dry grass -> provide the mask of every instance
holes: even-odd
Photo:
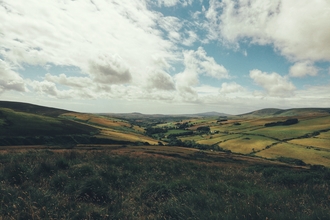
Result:
[[[109,127],[130,127],[131,125],[127,122],[117,119],[106,118],[106,117],[94,115],[92,114],[74,113],[64,113],[66,114],[62,114],[62,116],[67,117],[71,117],[75,120],[85,121],[86,123],[90,123],[95,124],[100,126]]]
[[[128,133],[130,132],[124,133],[119,131],[108,129],[105,129],[101,130],[101,135],[96,136],[99,137],[105,138],[104,137],[115,140],[121,141],[140,142],[147,142],[150,144],[155,145],[153,144],[158,144],[158,140],[153,139],[149,137],[140,134],[134,133]]]

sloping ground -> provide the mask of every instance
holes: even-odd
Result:
[[[206,154],[202,152],[184,153],[185,149],[164,147],[168,152],[151,153],[157,150],[155,146],[132,147],[132,152],[124,152],[125,148],[114,150],[47,150],[0,154],[0,215],[2,219],[141,219],[305,219],[329,219],[330,212],[329,193],[330,170],[325,169],[311,169],[291,168],[287,166],[244,161],[223,154],[223,158]],[[145,153],[138,151],[145,147]]]
[[[146,143],[146,142],[152,145],[158,145],[158,143],[159,141],[147,136],[140,134],[136,133],[119,131],[110,129],[102,129],[100,135],[96,135],[96,137],[109,139],[119,141],[124,141],[135,142]]]
[[[14,110],[6,108],[0,108],[0,136],[12,137],[19,136],[49,136],[60,135],[83,134],[90,134],[90,132],[96,132],[97,130],[89,126],[82,125],[71,121],[61,119],[48,116],[22,112],[18,112]]]
[[[101,132],[97,135],[95,135],[96,138],[100,138],[109,139],[117,141],[139,142],[144,143],[146,142],[153,145],[158,144],[159,141],[144,135],[144,130],[140,127],[131,125],[128,121],[105,116],[96,115],[92,114],[74,113],[66,113],[61,115],[61,117],[67,119],[80,122],[80,123],[97,128]]]
[[[50,116],[52,117],[56,117],[64,113],[70,112],[69,111],[61,109],[46,107],[32,104],[16,102],[4,101],[0,101],[0,108],[8,108],[14,110],[18,112],[22,112],[40,115]]]
[[[263,109],[244,114],[239,115],[237,116],[246,118],[253,117],[273,117],[277,116],[277,117],[281,116],[284,117],[303,116],[316,116],[329,115],[330,113],[330,108],[307,108],[287,109],[286,110],[280,109],[270,108],[268,109]]]

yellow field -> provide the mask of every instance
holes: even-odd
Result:
[[[72,117],[76,120],[86,121],[84,122],[89,123],[95,124],[106,127],[130,127],[131,125],[127,122],[117,119],[106,118],[106,117],[89,114],[77,113],[66,113],[61,116]]]
[[[150,144],[155,145],[153,144],[158,144],[158,140],[153,139],[149,137],[134,133],[125,133],[114,130],[106,129],[101,130],[101,135],[97,135],[97,137],[107,138],[120,141],[124,141],[139,142],[147,142]]]
[[[218,137],[206,136],[205,139],[197,141],[197,143],[201,144],[205,144],[210,145],[216,144],[220,142],[226,141],[232,139],[240,137],[242,135],[236,134],[232,134],[234,135],[223,135]],[[213,138],[210,138],[211,137]]]
[[[249,153],[260,150],[265,149],[265,147],[272,144],[277,142],[273,140],[268,138],[262,137],[249,137],[249,140],[246,136],[235,139],[227,141],[219,144],[220,147],[226,149],[231,150],[232,152],[248,154]]]
[[[289,143],[298,144],[298,145],[302,145],[310,147],[314,147],[326,149],[330,150],[330,140],[317,138],[305,138],[303,139],[297,139],[289,141]]]
[[[330,131],[322,133],[316,137],[319,137],[317,138],[330,139]]]
[[[309,164],[316,165],[314,164],[323,165],[329,167],[330,167],[330,152],[324,151],[319,151],[314,149],[310,149],[306,147],[298,146],[293,144],[285,143],[281,143],[270,148],[257,153],[256,155],[259,156],[266,158],[270,158],[275,159],[281,156],[299,159],[303,161],[307,164]]]

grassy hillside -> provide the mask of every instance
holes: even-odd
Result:
[[[148,137],[144,135],[144,129],[135,125],[131,125],[128,121],[104,116],[71,112],[64,110],[57,109],[23,103],[5,102],[0,102],[0,106],[4,106],[6,108],[0,108],[0,145],[34,145],[38,144],[63,145],[72,146],[75,144],[89,144],[93,143],[104,144],[130,144],[139,143],[158,144],[158,140]]]
[[[139,113],[119,115],[123,118],[117,118],[113,115],[107,114],[99,115],[78,113],[21,103],[1,102],[1,106],[6,104],[7,108],[0,108],[0,145],[13,145],[56,144],[74,146],[78,144],[115,144],[138,145],[144,144],[159,145],[177,145],[193,148],[232,152],[271,159],[290,158],[298,163],[304,163],[313,165],[317,164],[330,167],[330,113],[329,109],[290,109],[286,110],[276,109],[265,109],[238,116],[229,116],[195,117],[191,118],[179,116],[153,115],[150,119]],[[297,120],[294,124],[284,125],[285,120]],[[202,127],[210,129],[205,131],[198,130]],[[39,114],[32,113],[39,112]]]
[[[316,167],[311,170],[275,165],[249,164],[239,160],[216,160],[200,152],[192,154],[189,160],[176,157],[139,152],[126,153],[117,151],[72,151],[34,151],[0,154],[0,214],[3,219],[206,219],[328,219],[330,215],[329,191],[330,171]]]
[[[97,130],[93,128],[88,126],[81,125],[67,120],[62,120],[58,118],[48,116],[29,113],[21,112],[6,108],[0,108],[0,136],[10,136],[8,137],[17,136],[44,136],[80,134],[88,134]]]
[[[158,140],[152,138],[144,135],[144,130],[141,126],[133,125],[129,121],[122,119],[114,118],[109,116],[101,115],[90,114],[74,113],[65,113],[59,117],[67,119],[74,121],[76,121],[82,124],[90,126],[97,128],[100,132],[94,137],[109,139],[119,141],[126,141],[134,143],[134,142],[147,143],[154,145],[154,144],[158,144]]]
[[[287,110],[269,109],[248,116],[180,118],[182,117],[154,117],[149,119],[129,117],[120,119],[109,115],[86,114],[56,110],[33,106],[26,109],[21,103],[15,107],[11,102],[12,108],[0,107],[0,180],[0,219],[206,219],[329,219],[330,213],[329,196],[330,168],[330,114],[325,110]],[[39,115],[32,112],[39,108]],[[3,146],[5,145],[24,145],[22,146]],[[286,124],[288,120],[295,123]]]
[[[69,111],[61,109],[53,108],[42,106],[25,103],[16,102],[4,101],[0,101],[0,108],[7,108],[11,109],[15,111],[28,113],[40,115],[50,116],[55,117],[67,112],[69,112]]]
[[[324,115],[328,115],[330,112],[330,108],[305,108],[289,109],[285,109],[287,110],[273,108],[269,108],[267,109],[263,109],[244,114],[238,116],[246,118],[247,117],[272,117],[277,116],[277,117],[281,116],[285,117],[300,116],[307,116]]]

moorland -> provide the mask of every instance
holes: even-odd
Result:
[[[22,103],[1,101],[0,109],[0,215],[4,219],[254,219],[328,219],[330,215],[329,183],[330,179],[330,109],[321,108],[289,109],[263,109],[241,115],[220,114],[215,112],[191,115],[144,115],[139,113],[123,114],[102,113],[98,114],[82,113]]]

